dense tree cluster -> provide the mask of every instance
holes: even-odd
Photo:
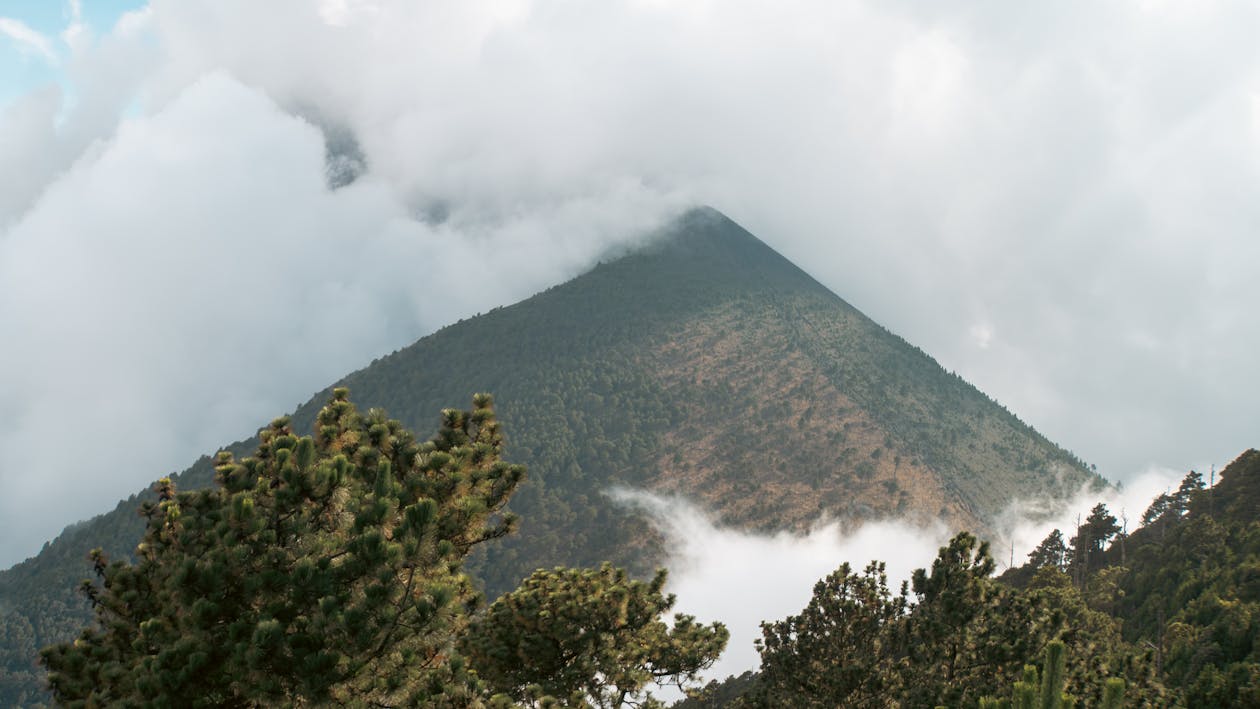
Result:
[[[650,690],[659,682],[687,688],[718,657],[728,638],[725,628],[680,614],[665,622],[675,598],[664,593],[664,571],[644,581],[608,563],[596,568],[539,570],[488,607],[463,564],[475,548],[509,534],[517,520],[505,507],[526,471],[501,459],[503,441],[490,396],[474,396],[472,411],[444,409],[438,434],[423,443],[378,409],[361,413],[340,388],[314,419],[315,436],[296,436],[287,417],[269,425],[253,457],[217,456],[215,488],[181,493],[166,479],[140,508],[147,529],[133,561],[110,562],[100,549],[91,554],[98,580],[82,586],[97,621],[75,640],[42,651],[56,701],[67,706],[212,706],[341,705],[464,707],[660,707]],[[760,671],[691,691],[687,707],[979,707],[1156,706],[1219,707],[1260,705],[1260,519],[1260,452],[1248,451],[1222,473],[1220,485],[1210,488],[1192,471],[1175,491],[1160,496],[1131,535],[1102,503],[1093,508],[1069,541],[1056,529],[1029,555],[1028,563],[997,578],[988,545],[963,531],[896,592],[889,587],[883,565],[874,561],[859,574],[846,563],[818,583],[801,613],[762,624]],[[8,624],[1,629],[19,639],[30,630]]]
[[[107,561],[99,551],[93,554],[101,584],[84,582],[97,620],[73,642],[50,647],[42,653],[56,701],[67,706],[262,706],[326,704],[389,706],[508,706],[508,697],[495,698],[478,676],[477,661],[502,654],[475,652],[472,664],[456,649],[482,599],[462,564],[474,546],[508,534],[516,519],[503,508],[525,471],[500,459],[502,440],[489,396],[477,395],[472,411],[445,410],[438,435],[424,443],[376,409],[361,415],[340,388],[316,418],[315,437],[294,436],[287,418],[278,419],[261,434],[257,454],[238,462],[228,452],[218,456],[216,488],[178,494],[168,480],[159,482],[157,499],[141,507],[148,526],[133,563]],[[560,701],[606,703],[607,693],[589,674],[611,672],[625,659],[653,669],[650,676],[692,675],[715,659],[727,640],[721,625],[703,627],[682,615],[671,630],[659,617],[673,602],[659,595],[662,577],[648,586],[626,580],[623,572],[606,567],[593,575],[577,571],[555,572],[563,578],[600,579],[596,586],[532,585],[494,605],[467,646],[477,652],[491,645],[475,639],[504,637],[495,625],[536,621],[524,614],[497,612],[524,595],[537,607],[569,611],[555,633],[590,629],[574,649],[619,648],[606,662],[570,671],[562,684],[534,665],[518,678],[524,683],[571,690]],[[636,692],[645,679],[631,671],[615,677],[617,691]],[[499,666],[487,660],[483,670],[497,681]]]
[[[919,570],[899,594],[892,593],[877,562],[858,575],[846,564],[816,585],[810,604],[798,615],[763,625],[761,670],[711,684],[681,704],[689,709],[726,706],[979,706],[988,709],[1052,706],[1138,706],[1215,707],[1260,706],[1260,505],[1260,452],[1250,449],[1221,472],[1219,485],[1208,487],[1200,474],[1191,470],[1176,491],[1160,494],[1143,517],[1144,524],[1129,535],[1102,503],[1093,508],[1069,541],[1056,529],[1030,553],[1027,564],[992,578],[993,564],[984,545],[963,533],[942,550],[930,570]]]
[[[1144,669],[1139,651],[1121,644],[1115,622],[1088,608],[1064,574],[1056,569],[1046,569],[1029,589],[1014,588],[991,577],[994,565],[986,544],[963,532],[942,549],[930,569],[916,570],[908,587],[895,594],[888,589],[882,565],[874,563],[857,575],[845,564],[815,587],[813,598],[801,614],[763,625],[761,672],[738,702],[747,707],[799,706],[804,707],[977,706],[983,699],[1009,693],[1009,686],[1023,677],[1025,666],[1039,656],[1050,643],[1059,642],[1072,650],[1073,660],[1062,673],[1061,688],[1087,702],[1101,701],[1108,677],[1125,678],[1134,687],[1131,696],[1153,702],[1164,691]],[[718,692],[719,684],[705,691]]]

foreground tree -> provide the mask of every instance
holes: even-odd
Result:
[[[746,700],[752,706],[851,706],[855,707],[972,705],[1025,663],[1057,629],[1058,620],[1041,613],[1031,598],[1002,586],[990,578],[994,565],[986,545],[964,531],[941,548],[930,569],[917,569],[912,576],[913,601],[905,587],[898,596],[889,592],[881,563],[871,564],[862,575],[852,574],[847,564],[815,586],[813,599],[800,615],[763,626],[761,678]]]
[[[1060,630],[1061,618],[1043,612],[1038,598],[998,583],[991,576],[995,566],[988,544],[963,531],[941,548],[930,569],[918,569],[912,575],[911,586],[916,599],[907,621],[909,669],[903,701],[909,706],[972,706],[1004,676],[1012,676]]]
[[[644,690],[651,681],[682,687],[697,680],[697,673],[713,664],[726,644],[728,633],[722,624],[701,625],[691,616],[676,614],[672,628],[660,619],[675,603],[674,595],[662,595],[666,574],[662,569],[649,583],[628,579],[625,571],[606,564],[595,570],[563,569],[535,571],[517,590],[498,599],[482,617],[477,618],[459,645],[474,667],[493,688],[523,702],[534,702],[545,696],[562,699],[572,706],[620,707],[630,703],[637,707],[658,706]]]
[[[899,661],[903,651],[898,625],[903,624],[907,605],[905,589],[895,597],[889,590],[883,563],[871,563],[861,575],[852,572],[847,563],[815,585],[812,599],[801,613],[776,622],[762,623],[762,638],[756,642],[763,661],[756,702],[763,706],[831,707],[839,705],[857,707],[884,706],[901,688],[903,664]]]
[[[881,564],[873,563],[859,576],[846,565],[817,584],[809,605],[798,615],[762,626],[761,671],[756,677],[739,681],[744,688],[737,707],[803,707],[976,706],[982,699],[1006,694],[1025,666],[1042,654],[1048,644],[1059,640],[1073,658],[1053,680],[1093,706],[1102,699],[1106,677],[1124,677],[1129,683],[1131,696],[1145,705],[1160,705],[1161,690],[1148,671],[1149,662],[1121,641],[1117,622],[1089,608],[1067,576],[1052,564],[1037,570],[1027,588],[1010,587],[990,577],[995,565],[986,545],[964,531],[940,549],[930,568],[914,571],[909,588],[894,596],[888,589]],[[725,689],[717,684],[695,698],[691,706],[715,706],[706,699]]]
[[[87,584],[97,621],[74,642],[48,648],[41,654],[57,701],[65,705],[244,706],[355,702],[467,707],[479,703],[480,689],[452,645],[480,598],[461,566],[473,546],[508,533],[515,520],[501,511],[525,470],[500,460],[501,438],[489,395],[476,395],[473,411],[445,410],[438,436],[424,444],[378,410],[360,414],[340,388],[317,416],[315,437],[296,437],[283,417],[261,432],[256,456],[239,461],[222,452],[217,461],[217,488],[177,494],[168,479],[158,483],[158,502],[143,505],[148,527],[133,565],[94,556],[101,585]]]
[[[1066,709],[1075,706],[1076,699],[1063,691],[1066,674],[1065,645],[1061,642],[1056,641],[1047,644],[1041,673],[1034,665],[1025,665],[1022,679],[1014,684],[1011,699],[982,698],[978,709]],[[1098,703],[1089,705],[1107,709],[1119,709],[1123,703],[1126,684],[1123,678],[1114,677],[1104,680],[1100,689],[1101,699]]]

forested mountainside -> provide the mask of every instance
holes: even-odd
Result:
[[[949,706],[1044,706],[1019,702],[1021,679],[1047,675],[1048,647],[1059,641],[1066,653],[1057,678],[1077,707],[1107,706],[1107,690],[1123,689],[1123,706],[1212,708],[1260,706],[1260,451],[1248,450],[1223,470],[1216,486],[1192,470],[1176,490],[1159,495],[1142,515],[1141,526],[1130,534],[1101,502],[1075,530],[1054,530],[1029,556],[1027,563],[992,579],[993,560],[987,552],[959,536],[928,571],[915,572],[912,597],[899,596],[878,585],[879,573],[856,573],[846,565],[816,586],[813,599],[800,615],[763,625],[761,670],[717,682],[679,705],[688,709],[715,707],[931,706],[950,696]],[[1031,675],[1021,665],[1040,659]]]
[[[978,529],[1014,498],[1062,494],[1096,478],[1077,460],[922,352],[867,318],[740,227],[712,209],[693,210],[645,246],[532,298],[449,326],[342,379],[362,408],[382,407],[413,430],[433,430],[439,410],[462,405],[473,392],[493,392],[506,436],[506,459],[528,466],[529,478],[510,503],[523,520],[519,531],[470,564],[493,596],[514,586],[533,569],[558,565],[594,566],[607,559],[644,575],[659,559],[659,542],[633,512],[618,508],[602,493],[615,484],[683,493],[713,511],[724,523],[759,529],[803,528],[823,515],[854,521],[892,515],[943,519],[954,528]],[[141,534],[137,495],[100,517],[70,527],[38,555],[0,574],[0,702],[32,697],[35,649],[71,636],[88,615],[75,587],[90,571],[86,550],[99,546],[115,556],[129,554]],[[208,456],[175,477],[181,490],[208,486],[214,475]],[[293,413],[294,430],[307,432],[332,386]],[[231,446],[238,455],[255,449],[256,439]]]

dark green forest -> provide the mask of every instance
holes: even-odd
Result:
[[[634,512],[616,506],[602,493],[614,483],[688,495],[715,513],[724,524],[759,530],[802,529],[823,515],[854,521],[888,516],[942,520],[983,534],[988,520],[1016,497],[1064,494],[1095,478],[1075,456],[1056,446],[915,347],[871,321],[746,231],[713,210],[695,210],[633,252],[616,255],[590,272],[520,303],[451,325],[344,378],[334,386],[348,386],[364,409],[383,408],[410,430],[432,430],[438,411],[463,405],[471,391],[493,391],[505,432],[504,457],[531,471],[509,504],[521,520],[518,533],[471,551],[465,566],[489,599],[511,590],[538,568],[595,568],[607,560],[639,579],[650,577],[663,556],[662,542]],[[156,498],[147,490],[122,501],[108,514],[70,526],[36,556],[0,574],[0,704],[22,705],[43,698],[39,648],[74,637],[90,617],[90,607],[75,589],[94,570],[86,552],[99,546],[110,559],[131,559],[145,526],[135,509]],[[208,455],[171,479],[180,490],[208,489],[215,477],[215,458]],[[294,431],[310,431],[333,386],[291,413]],[[257,437],[224,447],[238,458],[251,454],[260,443]],[[158,436],[161,422],[148,423]]]
[[[1001,707],[1254,706],[1260,698],[1260,659],[1256,655],[1260,537],[1260,451],[1246,451],[1210,487],[1193,470],[1176,489],[1154,499],[1136,531],[1127,534],[1104,504],[1097,504],[1068,540],[1056,529],[1029,555],[1028,563],[997,577],[988,544],[964,531],[898,590],[891,589],[879,560],[857,572],[846,563],[816,584],[810,602],[799,614],[762,623],[760,670],[698,688],[697,677],[723,652],[726,628],[670,612],[663,569],[644,582],[607,563],[591,569],[540,569],[488,606],[463,564],[475,548],[508,539],[519,521],[506,505],[528,473],[503,459],[503,433],[489,395],[476,395],[471,410],[445,409],[437,435],[422,442],[378,408],[361,413],[338,388],[316,417],[313,436],[298,436],[285,416],[261,432],[258,450],[241,460],[227,451],[216,456],[214,486],[186,493],[164,478],[139,511],[146,530],[131,560],[110,561],[100,548],[89,553],[96,577],[80,584],[95,620],[74,639],[41,650],[56,704],[68,706],[207,706],[661,707],[651,683],[675,684],[689,694],[679,707]]]

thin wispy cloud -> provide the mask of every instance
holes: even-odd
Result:
[[[77,48],[81,49],[90,33],[90,29],[83,19],[82,6],[81,0],[69,0],[67,4],[68,23],[60,35],[61,39],[73,51]]]
[[[58,62],[58,57],[49,38],[19,20],[9,17],[0,17],[0,34],[9,40],[22,54],[54,64]]]

